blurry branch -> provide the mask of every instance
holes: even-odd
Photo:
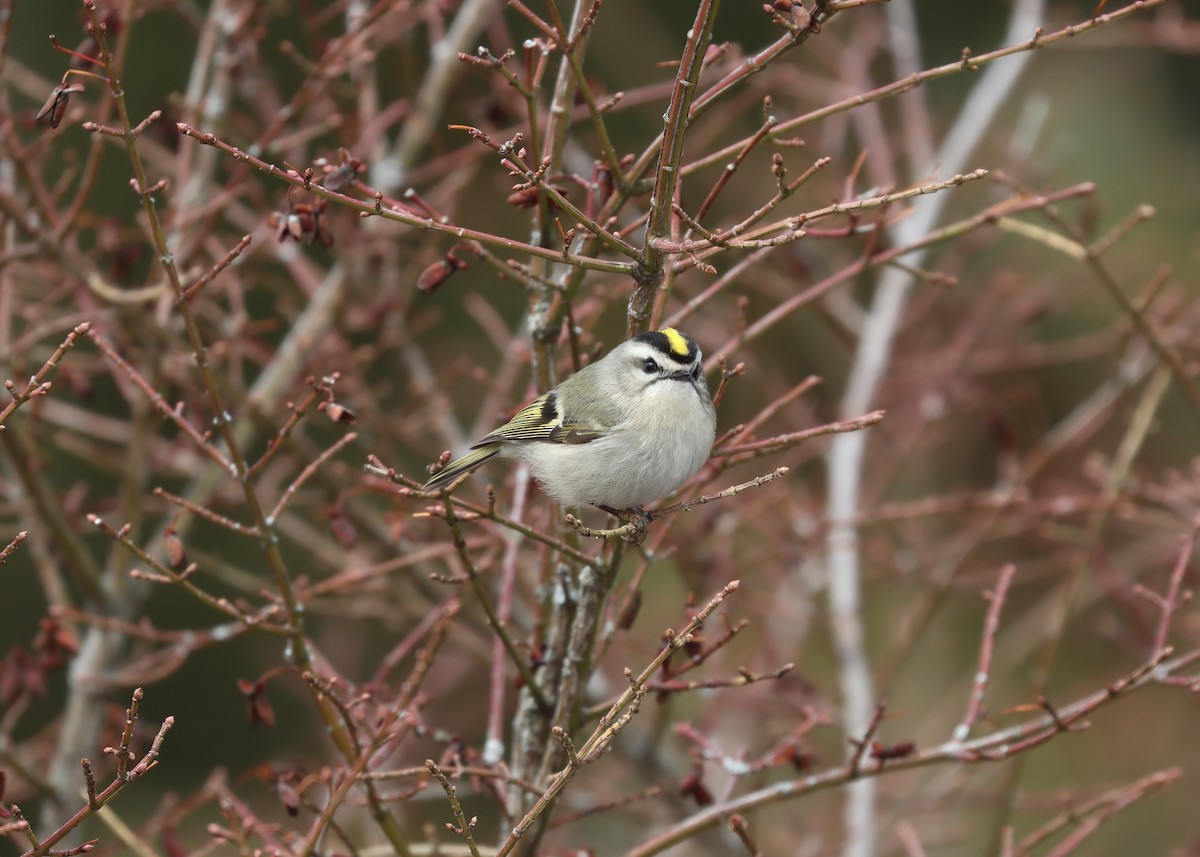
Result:
[[[220,645],[259,629],[282,636],[285,630],[262,621],[278,610],[273,604],[263,609],[260,615],[251,617],[251,621],[236,621],[212,626],[206,629],[166,630],[157,628],[145,618],[135,623],[75,608],[52,609],[51,615],[120,634],[132,640],[140,640],[158,647],[139,658],[126,663],[118,670],[93,679],[94,683],[107,689],[122,689],[138,679],[159,680],[174,673],[195,653]]]
[[[319,380],[310,377],[307,382],[311,390],[304,399],[297,403],[290,403],[289,416],[268,441],[267,448],[256,462],[249,468],[248,477],[253,478],[265,468],[281,450],[302,419],[318,404],[318,400],[330,401],[333,395],[332,386],[340,377],[338,372]]]
[[[452,17],[432,2],[412,6],[349,0],[298,21],[317,57],[308,60],[293,45],[281,48],[305,78],[291,98],[271,85],[249,86],[232,98],[237,82],[274,71],[261,65],[256,40],[268,18],[241,0],[215,0],[205,17],[189,7],[173,11],[196,21],[199,41],[177,130],[202,144],[156,142],[158,110],[134,125],[110,50],[106,24],[88,2],[89,27],[111,95],[93,114],[87,161],[72,165],[60,136],[25,145],[13,133],[0,144],[26,189],[15,193],[0,166],[0,209],[8,215],[0,247],[0,355],[18,361],[46,338],[87,317],[104,327],[89,333],[104,356],[73,375],[83,405],[46,397],[3,432],[16,477],[10,495],[36,538],[18,559],[69,568],[96,604],[76,608],[51,594],[51,616],[87,630],[85,650],[73,659],[67,712],[50,751],[74,765],[80,754],[71,748],[101,723],[104,692],[128,682],[155,680],[177,672],[193,654],[262,629],[268,646],[286,639],[286,659],[243,688],[253,725],[275,721],[263,689],[272,676],[300,676],[342,759],[313,772],[261,768],[231,788],[216,777],[177,806],[167,806],[125,843],[140,853],[161,832],[164,852],[184,852],[172,829],[198,807],[221,814],[200,852],[228,845],[303,855],[333,849],[372,854],[344,819],[364,805],[396,854],[538,852],[549,829],[593,812],[608,811],[661,793],[631,788],[629,794],[581,793],[571,810],[556,814],[564,788],[609,749],[649,695],[738,687],[785,678],[792,664],[765,670],[729,666],[735,646],[759,642],[733,622],[707,640],[695,633],[737,582],[711,600],[614,702],[603,660],[656,637],[622,637],[632,631],[646,582],[665,570],[690,588],[741,563],[783,566],[810,551],[825,522],[811,520],[812,495],[802,487],[750,493],[727,514],[702,511],[697,545],[672,536],[685,527],[675,512],[689,511],[781,478],[787,467],[714,491],[727,466],[877,423],[884,415],[871,405],[845,410],[850,419],[790,432],[815,420],[783,410],[815,385],[813,377],[797,383],[791,366],[769,366],[763,333],[864,272],[885,268],[879,295],[891,282],[948,282],[918,262],[923,251],[991,226],[1036,240],[1092,267],[1094,275],[1119,286],[1100,258],[1149,214],[1140,208],[1090,246],[1051,208],[1053,201],[1091,194],[1092,185],[1018,195],[937,230],[918,196],[981,178],[984,170],[934,182],[929,120],[903,113],[911,176],[856,193],[865,153],[842,185],[826,171],[827,157],[791,177],[776,151],[764,203],[747,202],[757,177],[747,167],[770,145],[797,147],[787,129],[902,93],[1090,28],[1081,25],[922,73],[914,35],[902,80],[782,123],[769,100],[752,133],[714,155],[710,140],[730,138],[724,113],[687,139],[693,162],[683,163],[684,139],[700,116],[721,104],[733,115],[739,105],[764,103],[763,91],[795,88],[794,69],[771,68],[760,89],[746,85],[835,14],[876,0],[816,1],[811,7],[780,0],[766,11],[785,32],[747,57],[739,46],[709,45],[719,0],[699,0],[695,24],[671,75],[669,110],[641,155],[623,158],[608,135],[607,111],[619,101],[644,105],[668,93],[654,83],[600,104],[583,59],[601,3],[580,0],[547,6],[544,19],[517,0],[506,17],[492,3],[466,0]],[[504,491],[488,491],[486,503],[425,491],[371,457],[367,470],[400,490],[374,480],[349,486],[333,458],[359,439],[354,433],[332,441],[302,421],[313,412],[332,414],[350,409],[333,398],[337,371],[300,383],[311,366],[331,363],[345,373],[342,394],[373,418],[360,437],[391,445],[384,457],[406,458],[427,452],[432,437],[455,446],[464,434],[453,411],[454,386],[483,386],[476,419],[488,419],[514,396],[533,351],[533,385],[550,384],[567,349],[577,370],[602,340],[614,297],[628,295],[629,330],[693,317],[704,340],[729,339],[711,358],[723,366],[718,399],[744,376],[767,401],[753,418],[721,435],[709,465],[684,488],[693,499],[664,506],[646,516],[663,521],[623,570],[624,544],[615,541],[592,552],[578,536],[645,535],[642,521],[609,530],[569,529],[531,502],[528,469],[516,467]],[[1023,458],[1015,484],[876,508],[861,503],[833,525],[857,531],[869,522],[901,523],[923,515],[982,510],[959,537],[923,544],[902,526],[888,527],[905,552],[940,551],[913,614],[921,621],[911,636],[906,628],[889,650],[900,660],[942,603],[963,560],[987,539],[1043,527],[1073,527],[1072,514],[1088,513],[1088,550],[1100,553],[1103,525],[1123,502],[1140,503],[1138,525],[1150,520],[1150,534],[1129,551],[1151,553],[1162,527],[1194,516],[1192,495],[1149,483],[1139,495],[1131,467],[1162,406],[1171,372],[1180,378],[1196,308],[1159,308],[1152,324],[1148,298],[1130,298],[1119,287],[1113,295],[1131,319],[1080,353],[1128,352],[1097,391]],[[781,711],[802,710],[801,723],[771,750],[748,760],[694,726],[677,728],[699,763],[715,759],[732,776],[715,801],[630,853],[655,853],[703,828],[726,824],[749,855],[769,831],[750,828],[734,811],[866,780],[893,769],[1008,759],[1087,725],[1082,718],[1108,702],[1154,682],[1196,691],[1196,651],[1175,659],[1167,643],[1193,629],[1170,626],[1192,594],[1186,588],[1196,529],[1182,543],[1163,593],[1133,586],[1133,613],[1150,603],[1159,621],[1142,617],[1128,636],[1151,647],[1151,664],[1062,709],[1039,696],[1036,720],[1001,730],[982,715],[989,684],[1009,649],[1047,640],[1042,633],[1022,637],[997,656],[999,620],[1015,571],[1005,566],[991,595],[965,712],[948,742],[920,752],[911,741],[885,745],[877,734],[891,728],[876,704],[863,731],[843,729],[852,748],[844,765],[809,777],[799,736],[828,720],[824,701],[795,703],[791,696],[823,693],[793,678],[780,685]],[[497,52],[480,49],[468,62],[488,68],[489,97],[459,103],[453,119],[490,147],[517,181],[531,214],[527,243],[502,237],[516,217],[501,217],[493,233],[454,226],[472,211],[480,185],[468,172],[495,162],[464,147],[424,170],[440,179],[401,203],[359,181],[351,146],[376,147],[381,186],[395,180],[380,140],[401,120],[399,180],[413,174],[413,155],[428,144],[451,94],[455,53],[487,25],[489,38],[521,47]],[[1083,470],[1099,492],[1075,485],[1054,496],[1038,496],[1031,476],[1053,456],[1117,421],[1119,397],[1152,372],[1112,462]],[[528,294],[528,344],[484,294],[419,303],[452,273],[480,260]],[[19,699],[0,719],[0,759],[51,806],[56,788],[29,763],[35,752],[10,752],[8,739],[45,680],[19,653],[0,663],[0,687],[23,681]],[[431,62],[413,100],[385,104],[373,78],[373,58],[419,29],[428,31]],[[119,141],[131,163],[142,215],[128,224],[86,209],[103,147]],[[1166,770],[1068,811],[1048,825],[1030,848],[1078,823],[1055,853],[1066,853],[1111,815],[1178,775]],[[221,615],[213,625],[193,631],[134,621],[150,587],[121,588],[129,578],[177,588]],[[359,680],[334,668],[357,644],[340,639],[327,659],[314,641],[326,639],[324,620],[370,624],[402,638]],[[473,692],[484,720],[482,672],[491,678],[482,755],[474,737],[459,737],[423,709]],[[425,788],[443,787],[461,840],[447,847],[402,803]],[[672,754],[657,746],[676,712],[664,710],[647,730],[651,746],[616,741],[639,777],[673,773]],[[41,448],[81,457],[119,485],[119,505],[82,479],[60,491]],[[406,225],[403,251],[384,229],[349,230],[327,254],[325,202]],[[263,187],[253,170],[287,184],[290,222],[283,220],[280,238],[321,247],[263,246]],[[469,583],[481,607],[471,610],[467,640],[449,661],[434,660],[461,605],[428,583]],[[499,372],[441,337],[462,305],[500,358]],[[310,813],[307,828],[278,825],[233,792],[273,781],[287,812]],[[80,324],[23,389],[13,382],[0,421],[51,388],[45,379],[87,324]],[[715,275],[704,259],[731,250],[730,268],[676,310],[672,278],[697,270]],[[1049,620],[1059,636],[1074,604],[1082,558],[1062,586],[1028,615]],[[807,288],[805,250],[771,256],[789,241],[825,239],[834,272]],[[459,794],[463,780],[490,802],[503,843],[487,846]],[[444,749],[427,767],[380,770],[410,733]],[[811,590],[794,603],[778,602],[786,586],[808,587],[809,574],[757,582],[776,615],[811,610]],[[909,413],[912,396],[888,418],[899,461],[921,442],[905,436],[933,420]],[[860,340],[860,370],[884,372],[894,328],[879,336],[872,320]],[[856,787],[848,826],[850,849],[872,838],[874,804]],[[396,287],[411,261],[448,236],[457,241],[416,280],[421,296]],[[342,165],[313,160],[315,170],[269,163],[282,152],[296,160],[338,135]],[[773,222],[766,221],[802,188],[838,202]],[[88,544],[96,536],[73,531],[87,504],[105,513],[85,517],[109,541],[107,570],[98,567]],[[731,798],[744,775],[791,766],[806,773]],[[108,417],[107,403],[87,403],[91,383],[128,392],[130,417]],[[682,177],[732,158],[720,177],[684,190],[705,195],[693,214],[684,205]],[[229,532],[260,541],[263,570],[231,559]],[[480,127],[513,121],[508,87],[524,102],[524,122],[494,145]],[[992,367],[1046,358],[1018,334]],[[198,520],[224,529],[186,558],[182,533]],[[118,777],[140,775],[130,751],[134,704],[117,755]],[[66,96],[80,90],[61,82],[52,94],[49,117],[68,115]],[[149,174],[172,164],[181,191],[163,208],[169,187]],[[118,235],[97,252],[87,230],[97,221]],[[263,128],[244,151],[222,141],[246,127]],[[397,795],[379,791],[379,782],[411,776],[420,782]],[[1021,211],[1045,210],[1053,229],[1015,219]],[[29,831],[37,854],[83,854],[95,843],[49,852]],[[521,43],[510,21],[529,22],[541,36]],[[970,109],[959,118],[971,135],[988,124]],[[1131,5],[1100,18],[1103,24],[1162,1]],[[143,539],[139,521],[156,516],[161,534]],[[386,688],[401,663],[413,663],[399,689]],[[200,412],[212,411],[213,429],[195,411],[197,373],[202,384]],[[150,259],[149,286],[127,283]],[[866,664],[861,640],[842,666]],[[964,385],[979,382],[964,346]],[[727,202],[733,227],[710,228]],[[878,483],[886,486],[900,467],[885,461]],[[0,813],[0,832],[28,831]],[[759,344],[731,369],[722,359]],[[124,245],[136,245],[142,260],[121,260]],[[149,232],[151,253],[128,234]],[[702,785],[680,796],[703,804]],[[318,197],[314,205],[292,204],[303,192]],[[1200,400],[1193,381],[1183,381],[1193,405]],[[89,809],[98,803],[89,764]],[[913,854],[921,848],[915,833],[903,839]],[[596,726],[578,748],[572,734]],[[552,92],[546,92],[548,70],[558,63]],[[150,488],[150,476],[181,488]],[[25,534],[0,551],[1,565]],[[408,498],[429,503],[407,515]],[[283,551],[304,557],[289,569]],[[715,663],[714,678],[692,672]],[[119,113],[118,128],[107,125],[106,113]],[[993,731],[968,740],[983,722]]]
[[[117,813],[114,807],[110,803],[95,815],[97,820],[111,830],[118,840],[136,857],[159,857],[158,853],[152,845],[144,838],[138,835]],[[99,840],[95,840],[95,844],[99,844]],[[52,852],[46,857],[52,857]]]
[[[98,605],[106,605],[108,598],[101,580],[101,570],[74,533],[56,501],[43,473],[35,465],[31,439],[22,425],[5,426],[5,421],[19,408],[31,400],[49,395],[53,383],[46,379],[81,335],[89,332],[90,326],[87,322],[77,325],[21,389],[10,379],[3,384],[13,400],[0,411],[0,443],[5,447],[30,500],[68,559],[67,570],[86,597]],[[5,558],[24,538],[20,538],[4,549]]]
[[[1169,368],[1174,379],[1182,390],[1196,414],[1200,417],[1200,391],[1191,373],[1176,349],[1166,342],[1146,317],[1145,308],[1129,297],[1100,257],[1135,226],[1155,215],[1150,206],[1139,206],[1125,220],[1095,242],[1085,242],[1079,228],[1068,222],[1054,206],[1046,206],[1040,212],[1064,234],[1051,232],[1010,218],[1001,218],[998,225],[1007,230],[1038,241],[1088,265],[1123,313]]]
[[[557,251],[482,231],[470,229],[430,218],[421,218],[401,208],[384,206],[382,193],[376,193],[375,199],[370,203],[328,189],[313,181],[314,175],[303,175],[291,169],[282,169],[253,156],[219,139],[215,134],[202,132],[184,123],[179,123],[178,128],[180,133],[205,145],[212,146],[224,152],[235,160],[247,164],[271,177],[357,211],[361,217],[376,216],[418,229],[444,233],[456,238],[476,241],[486,246],[491,246],[528,256],[581,268],[611,273],[631,273],[635,263],[610,261],[587,256],[578,256],[565,251]]]
[[[97,605],[107,604],[108,598],[101,581],[101,570],[71,528],[43,473],[35,465],[34,447],[27,431],[20,425],[5,426],[5,421],[25,403],[49,394],[53,384],[46,379],[82,335],[89,331],[90,325],[85,322],[76,326],[21,389],[10,379],[5,380],[5,388],[13,399],[0,412],[0,440],[25,490],[56,542],[67,555],[66,569],[84,596]],[[4,549],[7,557],[18,540]]]
[[[928,573],[926,591],[908,610],[901,624],[907,630],[898,641],[893,642],[891,654],[876,674],[880,688],[890,687],[899,671],[929,627],[932,617],[945,603],[952,590],[952,584],[970,555],[1006,522],[1008,513],[1024,510],[1026,514],[1037,516],[1053,511],[1063,512],[1063,504],[1054,505],[1050,498],[1031,501],[1033,480],[1048,467],[1054,456],[1086,437],[1090,427],[1098,425],[1127,392],[1149,375],[1156,363],[1147,348],[1130,349],[1123,357],[1112,375],[1104,379],[1069,412],[1050,428],[1025,458],[1018,472],[1004,480],[990,496],[980,497],[978,507],[985,512],[970,524],[967,530],[949,546]],[[1051,603],[1019,615],[1011,638],[1020,641],[1014,652],[1005,654],[998,671],[1013,670],[1044,642],[1049,612],[1057,607]],[[1091,496],[1079,506],[1079,511],[1112,510],[1113,497]],[[1067,505],[1076,501],[1066,498]]]
[[[96,40],[106,79],[120,119],[122,136],[134,175],[133,187],[140,197],[158,259],[165,273],[186,331],[193,358],[212,409],[215,428],[225,445],[231,466],[226,470],[240,485],[247,510],[259,534],[264,557],[286,610],[290,639],[290,654],[297,669],[303,674],[315,671],[305,633],[304,614],[287,571],[273,522],[269,522],[253,483],[248,477],[248,465],[233,428],[232,421],[214,372],[192,307],[185,299],[185,289],[160,220],[154,194],[157,186],[149,182],[138,144],[138,135],[129,116],[123,88],[118,80],[113,58],[106,41],[107,24],[97,19],[94,0],[85,0],[90,32]],[[359,754],[347,730],[347,725],[325,696],[314,692],[313,697],[335,743],[348,764],[355,764]],[[376,822],[400,855],[408,855],[407,840],[395,818],[379,799],[370,782],[363,784]]]
[[[980,718],[991,671],[992,654],[996,636],[998,632],[1000,615],[1016,570],[1016,566],[1009,564],[1001,570],[995,589],[986,594],[989,601],[989,607],[984,624],[982,641],[979,652],[979,659],[966,711],[961,722],[954,731],[953,736],[956,740],[965,741]]]
[[[178,572],[148,554],[138,543],[131,539],[128,525],[115,529],[94,513],[88,517],[89,522],[107,536],[122,545],[135,557],[154,570],[151,574],[134,570],[131,575],[158,583],[173,583],[205,605],[249,627],[258,627],[268,631],[274,629],[279,633],[290,634],[292,630],[283,626],[278,627],[262,623],[262,619],[278,610],[273,606],[260,616],[253,617],[244,613],[227,599],[213,595],[189,579],[195,568],[194,564]]]
[[[89,332],[90,325],[86,322],[76,326],[62,343],[33,375],[22,389],[18,390],[16,384],[11,380],[6,380],[3,384],[13,400],[0,411],[0,431],[10,415],[31,399],[50,393],[52,383],[44,379],[58,366],[63,357],[81,335]]]
[[[860,512],[860,495],[866,457],[866,439],[861,433],[835,436],[828,455],[829,483],[826,511],[831,523],[827,534],[829,602],[843,703],[842,726],[847,735],[862,733],[868,723],[874,695],[861,614],[861,575],[858,532],[849,522]],[[916,179],[929,170],[957,171],[963,168],[1016,83],[1029,58],[1028,52],[1043,35],[1039,24],[1044,11],[1044,0],[1018,0],[1012,7],[1004,40],[1013,41],[1037,26],[1034,38],[1023,46],[993,52],[991,58],[1019,54],[1009,62],[988,68],[971,92],[939,147],[936,164],[910,164]],[[912,274],[897,268],[888,268],[880,276],[858,340],[840,407],[842,414],[862,413],[873,405],[890,362],[894,342],[914,281]],[[876,813],[874,785],[858,783],[849,790],[844,822],[846,837],[843,857],[870,857],[876,852]],[[897,245],[910,244],[937,225],[947,198],[940,194],[919,198],[912,215],[889,228],[890,239]],[[921,267],[926,248],[917,248],[903,260],[912,267]],[[973,68],[970,50],[964,50],[961,69]],[[904,82],[919,85],[924,78],[916,75]],[[897,93],[905,90],[885,87],[875,92]]]
[[[798,308],[812,303],[835,287],[868,270],[888,265],[911,253],[954,240],[991,225],[995,218],[1019,212],[1037,210],[1059,200],[1092,195],[1096,189],[1094,184],[1086,182],[1049,193],[1015,197],[993,205],[972,216],[916,237],[907,242],[874,253],[848,265],[816,283],[777,304],[722,345],[705,362],[706,369],[710,369],[722,358],[732,354],[795,313]],[[856,410],[866,411],[870,404]]]
[[[467,0],[458,7],[451,26],[444,38],[435,46],[423,80],[419,86],[412,110],[406,118],[394,151],[401,170],[399,182],[405,181],[404,172],[411,168],[417,155],[427,144],[438,123],[449,90],[456,80],[454,75],[459,53],[467,50],[484,27],[489,16],[496,14],[496,4],[488,0]]]
[[[501,781],[515,785],[534,794],[540,794],[543,789],[513,777],[500,766],[494,767],[455,766],[450,772],[457,777],[468,776]],[[383,769],[373,770],[363,774],[363,778],[384,781],[394,779],[423,778],[429,771],[426,765],[394,769]]]
[[[1132,298],[1128,296],[1109,268],[1100,258],[1100,254],[1112,244],[1122,232],[1107,236],[1095,244],[1083,243],[1081,230],[1067,221],[1055,207],[1049,205],[1040,212],[1083,248],[1084,261],[1140,335],[1144,337],[1158,355],[1170,369],[1176,384],[1180,387],[1196,415],[1200,418],[1200,387],[1176,350],[1164,342]]]
[[[358,436],[352,432],[344,435],[307,465],[287,486],[280,496],[275,506],[264,520],[270,525],[277,521],[287,503],[305,482],[313,476],[321,465],[327,462],[344,447],[356,441]]]
[[[467,578],[487,618],[488,623],[492,631],[502,643],[513,664],[521,675],[525,688],[542,709],[550,708],[549,700],[540,687],[529,665],[527,656],[520,651],[505,627],[500,621],[488,595],[480,580],[480,573],[469,555],[458,518],[449,495],[443,497],[445,512],[445,519],[450,527],[453,541],[461,561],[467,572]]]
[[[216,512],[207,506],[200,505],[187,498],[173,494],[164,490],[160,487],[156,487],[153,491],[154,496],[159,497],[185,511],[238,534],[256,538],[259,534],[256,528],[242,524]],[[164,538],[169,538],[170,534],[164,532]],[[176,530],[175,536],[179,537]]]
[[[1014,857],[1029,857],[1040,844],[1073,825],[1077,828],[1062,840],[1054,849],[1046,852],[1047,856],[1060,857],[1073,851],[1111,817],[1181,778],[1183,771],[1179,768],[1171,768],[1142,777],[1134,782],[1114,788],[1090,799],[1074,804],[1054,818],[1039,827],[1022,839],[1013,852]]]
[[[118,354],[115,348],[100,333],[88,330],[90,337],[103,354],[147,396],[158,411],[171,421],[192,440],[198,450],[213,460],[223,471],[228,472],[233,468],[233,464],[211,443],[208,435],[202,433],[183,417],[182,408],[178,406],[172,407],[146,378],[141,375],[131,364]]]
[[[48,530],[52,543],[64,554],[67,574],[78,588],[85,599],[102,608],[110,605],[110,598],[104,587],[101,569],[69,522],[44,470],[38,467],[33,439],[23,424],[15,423],[0,430],[0,443],[4,448],[39,522]]]
[[[224,257],[211,267],[193,283],[185,289],[180,298],[182,300],[191,300],[212,280],[240,257],[244,250],[252,241],[252,236],[247,234],[243,236],[237,243]]]
[[[865,93],[854,95],[792,119],[778,122],[768,136],[773,139],[792,134],[800,128],[831,116],[859,108],[865,103],[883,100],[917,89],[927,82],[956,74],[974,72],[994,62],[1055,44],[1164,4],[1168,0],[1137,0],[1119,9],[1046,34],[1038,24],[1041,15],[1024,15],[1011,18],[1007,38],[1016,43],[992,51],[978,54],[966,51],[960,60],[915,73]],[[728,161],[746,142],[739,141],[709,153],[685,166],[682,171],[685,176],[695,171]],[[1031,38],[1017,42],[1022,32],[1034,32]],[[936,159],[942,169],[950,168],[944,159]],[[914,165],[917,172],[932,165]]]
[[[368,795],[375,794],[374,783],[361,779],[373,757],[402,733],[410,731],[413,726],[414,714],[406,709],[388,709],[377,726],[377,733],[366,745],[359,748],[356,757],[341,774],[341,778],[329,796],[319,816],[315,819],[301,844],[292,852],[298,857],[310,857],[315,851],[324,832],[331,825],[335,811],[346,801],[352,787],[356,784],[363,784]],[[324,689],[309,674],[307,683],[325,697]],[[342,720],[347,724],[355,722],[347,710],[342,709]],[[378,814],[380,810],[375,808],[376,822],[380,821]],[[327,698],[336,699],[331,693]]]
[[[622,808],[660,796],[665,792],[661,787],[651,786],[639,792],[618,799],[608,800],[580,810],[558,814],[548,825],[553,830],[573,823],[579,819]]]
[[[790,184],[787,194],[782,192],[745,220],[729,229],[714,233],[703,239],[675,243],[663,241],[657,242],[658,248],[668,253],[693,254],[700,259],[726,248],[750,249],[767,246],[773,246],[799,239],[805,235],[801,227],[805,224],[822,218],[888,206],[896,202],[938,192],[984,178],[988,175],[988,170],[978,169],[970,173],[953,176],[947,180],[928,183],[901,191],[842,203],[836,203],[751,230],[748,227],[763,217],[791,192]],[[777,232],[785,233],[772,238],[765,237]],[[807,173],[795,181],[806,178]]]
[[[1155,594],[1149,599],[1159,607],[1160,615],[1151,650],[1154,655],[1167,650],[1167,641],[1174,617],[1175,612],[1190,600],[1191,592],[1182,590],[1184,578],[1188,570],[1197,541],[1200,537],[1200,515],[1192,523],[1190,530],[1180,539],[1180,548],[1170,576],[1167,591],[1161,595]],[[1151,597],[1151,591],[1139,586],[1134,588],[1137,594]]]
[[[1126,483],[1139,453],[1149,436],[1154,418],[1160,407],[1167,388],[1168,375],[1161,363],[1145,387],[1126,428],[1117,451],[1107,469],[1102,490],[1106,502],[1092,510],[1088,517],[1082,547],[1060,584],[1057,598],[1047,619],[1046,638],[1038,657],[1033,683],[1039,693],[1048,686],[1067,628],[1067,618],[1074,609],[1093,559],[1098,553],[1102,534],[1116,506],[1121,487]],[[1184,539],[1182,553],[1189,558],[1196,538],[1194,521],[1191,533]],[[1166,630],[1171,618],[1169,610],[1162,618],[1163,642],[1155,646],[1151,654],[1156,655],[1164,648]],[[1173,602],[1177,590],[1170,596]]]
[[[492,644],[488,709],[482,755],[485,763],[497,763],[503,759],[505,751],[505,733],[509,720],[506,702],[510,692],[508,672],[505,668],[504,641],[495,639]],[[497,605],[497,619],[505,625],[510,621],[520,604],[517,590],[523,565],[521,552],[525,544],[523,537],[510,532],[505,539],[504,552],[501,561]],[[520,521],[529,513],[531,488],[528,475],[522,471],[527,466],[520,463],[509,508],[511,517]]]
[[[853,758],[845,765],[775,784],[711,805],[625,852],[625,857],[651,857],[685,841],[700,832],[720,824],[730,813],[741,812],[796,798],[863,778],[876,778],[892,772],[943,764],[1000,762],[1019,756],[1059,735],[1087,728],[1090,724],[1084,718],[1113,703],[1147,687],[1163,684],[1200,660],[1200,648],[1176,657],[1164,656],[1157,657],[1107,685],[1066,705],[1052,708],[1046,715],[1016,726],[1000,729],[964,742],[956,738],[924,750],[915,749],[899,757],[888,757],[882,745],[874,749],[875,764],[855,765]],[[855,747],[869,746],[870,738],[865,741],[854,740]]]
[[[1144,388],[1105,476],[1101,494],[1107,501],[1090,512],[1082,546],[1065,574],[1047,615],[1044,639],[1037,657],[1032,683],[1036,693],[1043,693],[1048,686],[1067,632],[1068,618],[1077,607],[1077,602],[1088,572],[1098,553],[1102,534],[1116,505],[1121,487],[1125,483],[1139,453],[1149,434],[1153,420],[1163,400],[1170,376],[1164,364],[1160,364],[1151,374],[1150,383]],[[1005,812],[1000,816],[1005,822],[1011,816],[1018,782],[1024,767],[1023,758],[1009,769],[1005,785],[1008,795]],[[1161,633],[1164,644],[1156,646],[1151,655],[1158,656],[1165,651],[1166,630],[1172,618],[1168,609],[1161,618]],[[1191,540],[1184,539],[1184,552],[1189,558],[1196,534],[1193,526]]]
[[[647,682],[673,652],[687,644],[707,619],[740,585],[739,581],[733,581],[703,606],[679,633],[667,631],[667,644],[643,671],[635,677],[631,670],[625,669],[630,686],[600,719],[599,723],[584,743],[576,750],[568,736],[556,726],[556,734],[567,750],[568,762],[552,779],[550,785],[515,827],[495,853],[495,857],[503,857],[515,849],[534,822],[553,804],[555,799],[582,767],[594,761],[605,752],[640,709],[641,701],[648,691]]]
[[[792,662],[766,673],[754,673],[748,670],[742,670],[736,677],[684,680],[674,678],[657,680],[650,683],[649,689],[663,696],[670,693],[674,693],[723,688],[738,688],[765,681],[776,681],[792,673],[796,666]]]
[[[315,851],[322,835],[331,824],[337,810],[346,800],[355,784],[361,784],[371,805],[373,819],[385,834],[389,824],[379,813],[386,813],[373,781],[361,778],[374,756],[397,739],[411,731],[415,725],[415,714],[406,708],[387,707],[374,727],[374,735],[365,742],[356,734],[355,719],[334,691],[313,673],[304,673],[305,683],[317,694],[338,709],[355,748],[354,758],[341,773],[341,778],[332,790],[319,815],[313,822],[300,846],[294,852],[297,857],[308,857]]]

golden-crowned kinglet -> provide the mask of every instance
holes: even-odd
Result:
[[[703,373],[701,351],[689,336],[671,327],[632,337],[520,410],[511,420],[476,443],[467,454],[451,462],[426,483],[425,489],[439,488],[497,455],[522,459],[546,492],[566,507],[591,504],[615,511],[634,509],[670,493],[700,469],[709,456],[715,437],[716,414]]]

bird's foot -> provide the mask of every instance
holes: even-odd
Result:
[[[640,505],[624,510],[617,510],[597,503],[597,507],[616,517],[621,521],[621,525],[615,528],[601,529],[587,527],[573,515],[567,514],[567,522],[578,532],[583,535],[596,538],[610,538],[617,537],[635,545],[640,545],[646,538],[650,516]]]
[[[620,536],[623,540],[635,545],[641,545],[647,536],[650,517],[641,506],[636,506],[617,514],[622,523],[621,530],[628,530]]]

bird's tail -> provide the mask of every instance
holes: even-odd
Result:
[[[502,446],[498,443],[490,443],[473,450],[453,461],[435,475],[423,486],[423,490],[434,490],[442,487],[463,474],[475,469],[498,454]]]

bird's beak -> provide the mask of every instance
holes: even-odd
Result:
[[[667,377],[674,380],[691,381],[691,370],[681,370],[670,374]]]

